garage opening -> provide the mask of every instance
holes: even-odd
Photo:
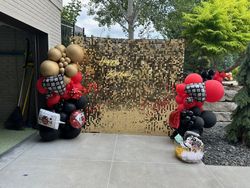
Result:
[[[46,58],[48,47],[48,35],[44,33],[2,13],[0,13],[0,71],[1,69],[0,78],[0,144],[0,154],[6,151],[35,132],[37,111],[39,106],[38,97],[36,92],[35,85],[38,75],[38,67],[40,62]],[[13,112],[20,105],[20,112],[24,121],[24,129],[20,130],[9,130],[5,128],[6,123]]]

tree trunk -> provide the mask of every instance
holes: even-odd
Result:
[[[128,38],[130,39],[134,39],[134,19],[133,12],[134,14],[133,0],[128,0],[128,8],[127,12],[128,26]]]
[[[128,24],[128,38],[130,39],[134,39],[134,28],[133,24],[129,23]]]

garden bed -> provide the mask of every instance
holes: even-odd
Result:
[[[225,138],[225,125],[217,125],[212,128],[208,129],[205,129],[203,135],[202,139],[204,143],[205,147],[205,152],[204,156],[203,161],[206,165],[214,165],[233,166],[250,166],[250,148],[247,148],[247,147],[240,144],[234,144],[236,145],[230,144],[228,143]]]

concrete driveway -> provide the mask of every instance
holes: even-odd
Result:
[[[174,145],[168,137],[154,136],[125,135],[107,134],[95,134],[85,133],[72,140],[58,140],[48,143],[40,142],[38,134],[34,136],[9,152],[0,158],[0,188],[63,188],[162,188],[209,188],[207,187],[216,188],[222,187],[229,188],[249,188],[250,184],[249,180],[250,174],[250,167],[230,167],[208,166],[202,164],[189,164],[183,163],[175,158],[174,153]]]

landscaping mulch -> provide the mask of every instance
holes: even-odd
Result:
[[[220,124],[221,125],[216,125],[213,127],[209,129],[204,129],[204,134],[203,132],[202,140],[205,146],[205,149],[203,161],[206,165],[213,165],[234,166],[250,166],[250,149],[245,146],[241,144],[230,144],[226,141],[225,136],[226,131],[225,130],[226,125]]]

